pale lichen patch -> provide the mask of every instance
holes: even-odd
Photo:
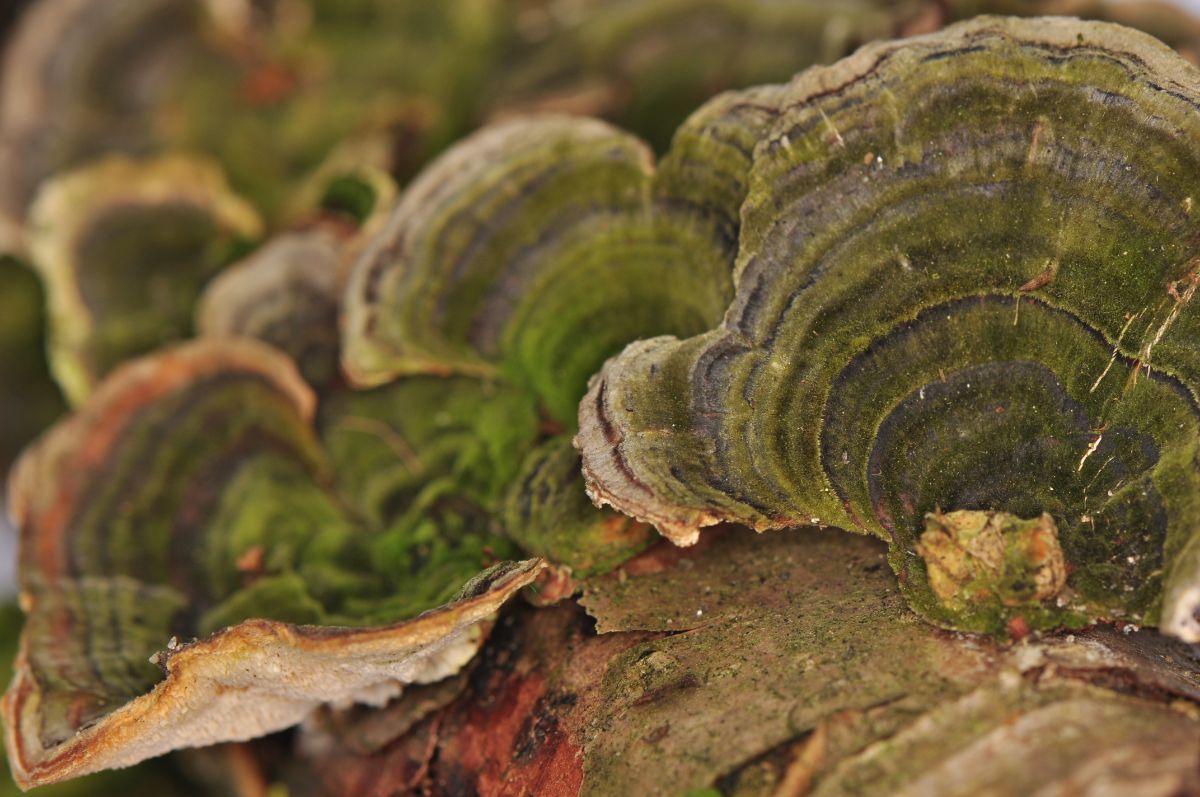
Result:
[[[976,604],[997,602],[1008,607],[1037,603],[1056,597],[1066,585],[1066,568],[1055,522],[1048,513],[1027,521],[1002,511],[961,510],[947,513],[928,513],[917,550],[926,563],[930,588],[946,607],[958,609]]]

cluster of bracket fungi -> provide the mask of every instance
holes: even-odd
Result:
[[[19,600],[26,619],[4,707],[9,767],[25,789],[214,743],[257,773],[237,781],[243,795],[276,781],[305,794],[855,794],[1200,793],[1200,301],[1200,71],[1151,35],[1107,22],[990,16],[940,25],[1002,3],[725,3],[584,4],[580,23],[553,2],[530,3],[511,24],[534,44],[501,54],[510,3],[372,4],[172,2],[140,0],[101,20],[86,1],[34,2],[9,38],[0,101],[0,277],[16,323],[0,344],[20,352],[46,323],[49,373],[33,358],[5,358],[16,404],[0,456],[54,416],[52,376],[71,411],[26,448],[9,471],[8,510],[20,535]],[[408,83],[386,84],[388,44],[366,35],[374,15],[393,15],[445,51]],[[725,92],[699,104],[716,79],[694,48],[736,36]],[[1197,29],[1159,21],[1185,56]],[[104,68],[114,90],[97,98],[88,83]],[[145,59],[123,63],[114,53],[137,44]],[[347,78],[312,53],[347,59]],[[421,164],[481,118],[489,122]]]

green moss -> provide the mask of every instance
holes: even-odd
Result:
[[[336,393],[322,404],[319,428],[342,494],[357,513],[372,525],[382,529],[407,512],[425,486],[442,478],[455,482],[465,498],[486,508],[495,506],[539,433],[535,407],[526,393],[498,382],[466,378],[416,377],[368,391]]]
[[[367,219],[375,208],[377,200],[374,188],[367,182],[352,175],[343,175],[335,178],[328,183],[320,202],[321,208],[346,215],[360,224]]]
[[[321,604],[311,596],[303,579],[294,572],[259,579],[249,586],[236,592],[219,604],[206,611],[197,622],[197,635],[205,636],[248,619],[257,618],[267,618],[301,624],[320,624],[328,622],[328,616]]]
[[[10,257],[0,256],[0,383],[5,387],[0,393],[0,472],[4,472],[20,450],[65,409],[65,404],[57,387],[51,379],[45,357],[45,296],[37,276],[22,263]]]

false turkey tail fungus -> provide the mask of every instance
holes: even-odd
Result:
[[[982,2],[619,3],[261,3],[138,1],[87,38],[88,9],[73,0],[42,0],[7,55],[44,68],[3,81],[0,168],[19,178],[0,191],[0,245],[25,286],[40,277],[47,295],[49,364],[74,409],[27,448],[10,472],[7,506],[20,537],[19,604],[27,617],[3,709],[9,765],[20,788],[55,783],[187,748],[230,742],[251,795],[277,788],[297,797],[403,794],[757,795],[1118,793],[1154,797],[1200,791],[1200,288],[1200,73],[1165,45],[1134,29],[1077,19],[981,17],[929,33]],[[115,123],[104,102],[71,133],[114,136],[101,154],[48,127],[40,109],[86,107],[88,63],[112,63],[113,85],[137,88],[139,65],[100,57],[153,34],[155,13],[175,22],[145,63],[164,67],[128,104],[133,129]],[[485,116],[495,119],[419,167],[420,161]]]
[[[1200,192],[1200,85],[1194,69],[1161,44],[1131,29],[1073,20],[981,18],[920,38],[870,45],[836,65],[808,70],[767,100],[760,92],[743,102],[769,105],[752,143],[737,249],[736,294],[721,323],[699,337],[650,339],[632,344],[595,376],[580,409],[579,445],[592,498],[655,525],[675,542],[691,544],[704,526],[725,520],[763,529],[818,523],[870,534],[889,542],[891,564],[915,610],[945,627],[1002,633],[1017,609],[986,587],[967,600],[941,601],[924,520],[928,512],[995,511],[1030,519],[1048,512],[1065,567],[1065,585],[1018,609],[1034,628],[1108,618],[1150,624],[1189,641],[1200,641],[1200,472],[1196,457],[1200,434],[1197,286],[1195,198]],[[1001,545],[1008,558],[1025,556],[1023,546]],[[1013,573],[1033,566],[1014,560]]]
[[[11,767],[18,782],[27,787],[136,762],[172,749],[253,737],[295,724],[321,702],[384,700],[406,683],[436,680],[461,668],[483,641],[479,626],[537,573],[537,560],[493,569],[455,602],[406,623],[387,608],[391,590],[371,569],[365,532],[345,521],[323,483],[323,456],[311,425],[315,398],[287,357],[261,344],[242,339],[195,342],[120,366],[78,414],[52,428],[15,466],[10,492],[13,518],[21,530],[21,603],[28,616],[14,678],[4,702]],[[263,565],[246,574],[247,551],[266,550]],[[357,612],[355,601],[375,599],[375,614]]]

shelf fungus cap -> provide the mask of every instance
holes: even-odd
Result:
[[[920,614],[946,627],[1003,634],[1011,620],[1042,628],[1106,618],[1148,624],[1190,641],[1200,641],[1200,368],[1200,208],[1200,73],[1157,40],[1121,26],[1060,18],[1019,20],[986,16],[926,36],[869,45],[835,65],[810,69],[771,93],[724,95],[722,108],[754,103],[770,121],[760,126],[741,200],[734,297],[720,325],[689,338],[661,337],[634,342],[596,373],[579,408],[579,446],[591,498],[649,523],[679,544],[692,544],[704,526],[733,521],[761,530],[806,525],[835,526],[884,538],[905,595]],[[986,520],[968,547],[952,533],[961,510]],[[991,578],[991,587],[967,595],[960,587]],[[924,519],[944,509],[953,529]]]
[[[9,506],[20,535],[20,603],[27,616],[15,675],[3,703],[10,765],[20,786],[29,787],[136,762],[177,748],[250,738],[291,726],[319,703],[386,700],[407,683],[435,680],[458,670],[482,643],[486,622],[502,603],[538,574],[541,560],[499,564],[475,577],[448,603],[410,620],[411,613],[371,612],[390,587],[371,567],[368,533],[344,520],[327,488],[329,471],[312,426],[316,397],[287,356],[248,337],[195,340],[125,364],[106,378],[80,410],[48,431],[21,458],[10,477]]]
[[[146,694],[137,697],[64,740],[47,745],[41,732],[44,691],[29,669],[26,649],[18,655],[15,678],[3,700],[9,764],[22,789],[61,781],[106,769],[125,767],[176,749],[250,739],[295,725],[321,704],[365,703],[379,705],[398,694],[405,684],[434,682],[453,674],[472,658],[485,637],[481,628],[506,600],[532,581],[542,567],[540,560],[529,560],[489,572],[473,594],[414,619],[391,626],[359,629],[295,625],[259,619],[249,620],[201,640],[181,645],[172,639],[165,650],[151,658],[165,670],[165,678]]]
[[[104,152],[144,152],[157,143],[155,113],[200,44],[204,0],[135,0],[106,8],[86,0],[49,0],[24,5],[0,52],[0,251],[23,251],[28,208],[41,182],[58,173],[73,169]]]
[[[50,322],[49,354],[53,373],[71,403],[78,405],[115,364],[191,333],[193,306],[203,285],[232,259],[237,250],[261,234],[262,224],[254,208],[230,190],[219,167],[210,161],[175,155],[140,160],[114,154],[43,183],[31,207],[28,236],[32,261],[47,287]]]
[[[332,230],[318,226],[310,229],[281,234],[271,239],[249,256],[225,269],[208,283],[197,304],[195,326],[199,334],[208,337],[249,337],[267,342],[289,355],[311,385],[321,388],[337,376],[338,328],[337,324],[338,270],[343,242]]]
[[[649,171],[651,155],[639,141],[600,121],[543,115],[488,127],[455,146],[425,170],[402,195],[385,226],[370,244],[351,274],[346,297],[343,367],[352,380],[364,387],[379,384],[402,374],[447,371],[489,373],[489,358],[478,350],[497,341],[473,337],[467,323],[488,307],[479,299],[479,289],[505,273],[515,245],[533,241],[542,230],[528,217],[540,212],[548,223],[564,211],[578,213],[581,206],[610,204],[632,174],[634,181]],[[589,175],[606,177],[587,186],[588,196],[573,197],[565,189]]]
[[[574,426],[576,406],[590,376],[607,357],[632,340],[652,334],[694,334],[716,323],[731,294],[732,255],[721,193],[737,178],[723,173],[708,182],[679,180],[693,151],[706,152],[719,148],[712,134],[703,140],[704,120],[690,131],[692,148],[656,167],[652,153],[642,140],[597,120],[548,115],[516,118],[484,128],[447,151],[408,187],[352,269],[344,302],[343,370],[356,385],[373,386],[408,373],[458,373],[503,376],[537,394],[550,415],[564,427]]]

